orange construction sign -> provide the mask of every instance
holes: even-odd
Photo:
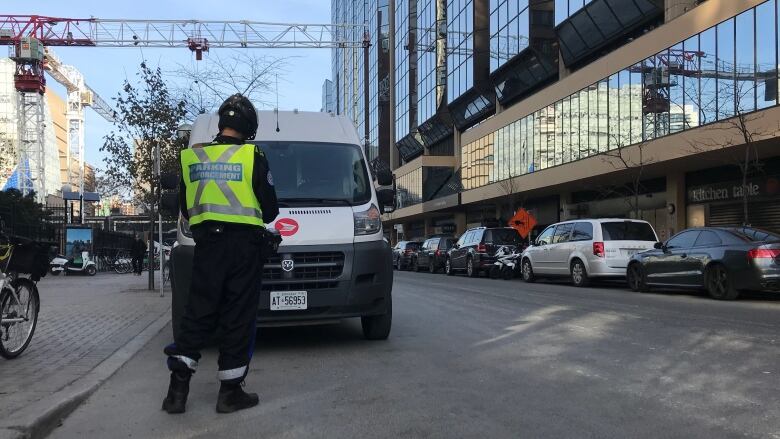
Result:
[[[514,216],[509,220],[508,225],[518,231],[522,238],[527,238],[533,228],[533,227],[537,225],[537,222],[533,215],[523,208],[519,208],[516,212]]]

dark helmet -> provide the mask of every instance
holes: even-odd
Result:
[[[240,94],[234,94],[225,100],[220,107],[218,111],[219,119],[218,127],[220,131],[226,127],[232,128],[246,136],[244,140],[250,140],[254,139],[258,125],[257,114],[255,108],[248,98]]]

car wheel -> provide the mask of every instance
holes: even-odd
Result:
[[[428,269],[429,273],[434,274],[438,271],[437,270],[433,260],[430,260],[428,265]]]
[[[468,277],[476,277],[480,274],[479,273],[474,266],[474,262],[472,257],[468,257],[466,263],[466,272]]]
[[[419,267],[417,258],[412,258],[411,261],[412,270],[415,272],[419,272]]]
[[[732,282],[725,266],[720,264],[716,264],[707,269],[705,279],[706,287],[709,294],[713,299],[720,300],[733,300],[737,298],[739,294]]]
[[[527,258],[522,260],[521,269],[522,278],[525,282],[532,283],[536,280],[530,260]]]
[[[452,269],[450,257],[445,260],[445,272],[447,276],[451,276],[455,274],[454,273]]]
[[[579,259],[575,259],[571,264],[570,271],[571,275],[571,279],[574,286],[579,287],[585,287],[589,285],[590,281],[585,267],[583,262]]]
[[[630,289],[635,292],[646,292],[650,290],[646,282],[644,270],[640,262],[636,262],[629,265],[627,272],[627,282]]]

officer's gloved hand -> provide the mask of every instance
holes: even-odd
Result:
[[[263,240],[264,242],[262,254],[264,260],[276,254],[277,254],[280,243],[281,245],[282,239],[281,235],[275,228],[268,228],[263,230]]]

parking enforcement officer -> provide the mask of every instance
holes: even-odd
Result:
[[[219,344],[218,375],[221,382],[216,408],[222,414],[258,405],[258,394],[244,392],[242,386],[253,353],[264,248],[269,242],[264,225],[273,221],[279,212],[273,182],[266,158],[261,149],[244,141],[254,139],[258,124],[255,108],[246,97],[236,94],[225,101],[219,109],[219,134],[211,144],[181,151],[182,175],[180,197],[181,214],[188,219],[195,242],[194,258],[190,294],[178,334],[173,343],[165,348],[171,373],[169,389],[162,408],[169,413],[184,413],[190,377],[196,370],[201,350],[218,329],[221,339]]]

